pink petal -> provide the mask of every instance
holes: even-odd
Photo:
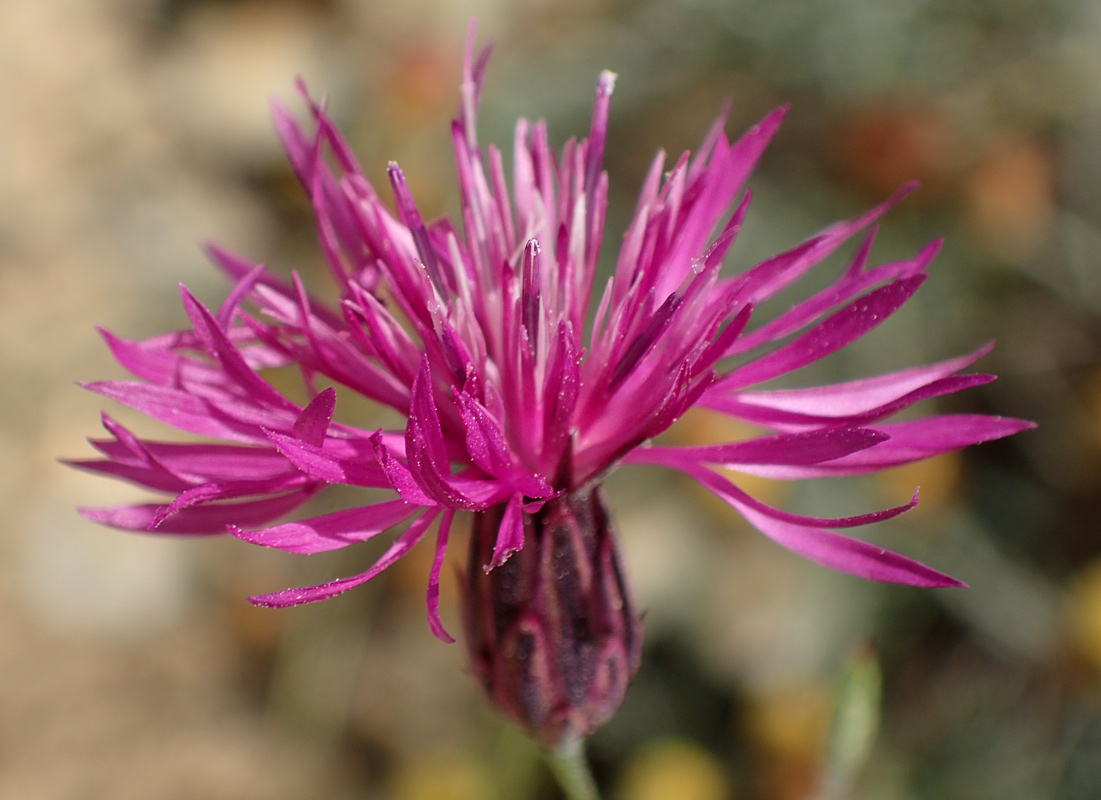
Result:
[[[216,244],[206,243],[203,248],[208,258],[236,284],[240,284],[254,271],[260,270],[262,266],[233,254]],[[252,289],[263,287],[278,295],[291,299],[295,295],[291,284],[273,274],[270,270],[263,269],[252,285]],[[340,327],[340,316],[315,303],[314,313],[320,316],[324,322],[332,327]]]
[[[704,181],[701,194],[678,231],[667,257],[663,261],[663,271],[655,287],[659,298],[664,298],[679,285],[691,267],[692,260],[704,250],[707,239],[721,215],[730,205],[787,113],[788,107],[784,106],[773,111],[751,128],[736,142],[727,149],[718,149],[700,178]]]
[[[924,248],[915,258],[908,261],[882,265],[866,272],[855,272],[851,270],[837,282],[799,303],[766,324],[742,338],[725,354],[731,356],[746,352],[782,338],[800,329],[833,307],[885,281],[909,277],[924,271],[940,249],[941,241],[937,240]],[[859,263],[867,254],[863,248],[855,263]]]
[[[745,403],[744,398],[757,401],[757,393],[736,393],[726,396],[720,395],[702,400],[702,405],[751,423],[782,430],[825,425],[865,425],[897,413],[921,400],[942,396],[991,382],[996,378],[992,375],[972,374],[938,379],[882,405],[865,409],[858,413],[846,416],[793,412],[771,407],[767,404]],[[825,411],[830,410],[829,402],[822,404]],[[840,401],[837,406],[845,404]]]
[[[434,399],[432,395],[432,378],[426,358],[412,388],[410,415],[406,430],[406,450],[409,470],[420,489],[438,504],[451,508],[478,510],[497,500],[493,489],[485,482],[452,475]]]
[[[240,305],[265,273],[267,269],[262,265],[256,265],[237,281],[220,306],[217,316],[217,322],[225,330],[229,329]]]
[[[438,503],[426,493],[417,482],[406,464],[399,458],[391,453],[391,448],[383,443],[381,432],[372,436],[371,441],[374,448],[376,459],[393,489],[406,501],[414,505],[429,506],[434,506]]]
[[[734,370],[719,380],[716,385],[725,390],[762,382],[794,370],[820,359],[859,338],[883,322],[900,307],[914,293],[924,280],[924,275],[901,279],[868,293],[778,350]]]
[[[223,444],[153,442],[142,442],[145,450],[168,472],[190,483],[212,481],[258,480],[276,479],[287,474],[287,460],[269,446],[264,448]],[[94,447],[113,461],[132,466],[143,465],[144,461],[134,459],[126,448],[113,440],[90,440]]]
[[[186,355],[198,345],[198,341],[191,332],[179,332],[160,336],[138,342],[122,339],[103,329],[98,330],[117,362],[136,377],[154,384],[168,387],[194,389],[200,393],[226,395],[232,388],[236,390],[224,372],[192,355]],[[264,350],[264,366],[280,366],[286,363],[285,359],[277,357],[270,351]],[[254,348],[250,353],[250,357],[255,357],[260,352]]]
[[[318,553],[341,548],[367,540],[405,519],[419,509],[401,500],[391,500],[372,505],[356,507],[260,530],[243,530],[233,525],[229,531],[236,537],[248,542],[300,554]]]
[[[320,447],[323,442],[334,412],[336,399],[336,391],[331,387],[324,390],[315,397],[311,401],[296,420],[292,428],[292,434],[306,444]]]
[[[871,225],[915,188],[916,184],[911,183],[904,186],[886,201],[857,218],[836,223],[810,239],[787,252],[773,257],[743,274],[730,279],[730,285],[737,290],[739,301],[757,303],[774,296],[832,253],[845,241],[857,232]]]
[[[311,478],[329,483],[336,483],[368,487],[386,487],[391,485],[386,472],[380,468],[375,459],[341,457],[328,452],[319,447],[311,445],[295,437],[269,432],[269,438],[279,452],[293,465]]]
[[[880,431],[863,428],[833,428],[803,432],[779,434],[738,442],[696,447],[658,447],[641,448],[625,456],[624,463],[657,463],[666,459],[683,463],[704,462],[733,466],[745,464],[760,464],[805,465],[831,461],[874,446],[886,441],[890,436]]]
[[[563,321],[557,328],[553,348],[547,365],[544,392],[542,455],[541,470],[553,479],[561,464],[561,459],[573,433],[575,412],[580,392],[581,370],[579,345],[568,322]]]
[[[966,584],[909,558],[874,545],[829,531],[803,526],[772,518],[746,507],[736,506],[743,516],[760,531],[777,543],[817,563],[855,576],[877,581],[931,588],[948,587],[966,588]]]
[[[208,535],[225,533],[228,525],[253,526],[269,522],[292,511],[316,493],[316,488],[308,487],[284,495],[245,502],[203,505],[187,509],[166,520],[153,532],[160,534]],[[81,515],[93,522],[128,530],[149,532],[153,523],[163,506],[159,504],[146,504],[101,508],[79,508]]]
[[[913,421],[889,423],[877,423],[877,428],[890,436],[889,440],[872,448],[822,464],[806,466],[762,466],[750,465],[743,468],[743,472],[779,479],[797,479],[865,474],[917,461],[972,445],[1008,436],[1035,427],[1034,423],[1018,419],[995,416],[960,414],[935,416]]]
[[[240,385],[255,401],[274,408],[288,410],[297,410],[294,404],[280,394],[247,365],[234,345],[226,336],[224,331],[208,310],[192,296],[185,287],[181,286],[180,290],[184,307],[196,333],[230,378]]]
[[[208,437],[256,443],[266,441],[259,426],[263,425],[275,429],[289,425],[292,419],[289,415],[273,413],[235,403],[231,409],[242,417],[249,418],[246,422],[228,413],[226,406],[220,406],[181,390],[128,381],[102,381],[82,384],[84,388],[119,402],[176,429]]]
[[[688,465],[675,467],[695,478],[702,485],[743,512],[748,509],[772,519],[804,527],[817,529],[833,527],[856,527],[886,520],[902,514],[916,506],[918,495],[915,491],[909,502],[903,505],[864,514],[840,518],[817,518],[794,514],[776,509],[765,504],[744,492],[728,479],[704,467]]]
[[[114,461],[95,459],[82,460],[62,459],[61,463],[85,471],[117,478],[136,485],[160,491],[175,493],[183,491],[188,488],[190,484],[162,469],[141,465],[119,463]]]
[[[739,394],[739,399],[746,404],[805,414],[838,417],[860,414],[893,401],[936,380],[946,377],[966,368],[991,351],[994,343],[990,342],[968,354],[936,363],[872,377],[806,389],[780,390]]]
[[[160,509],[150,526],[150,530],[158,529],[163,526],[166,520],[194,507],[216,502],[250,496],[271,495],[306,486],[306,481],[302,476],[293,474],[276,481],[237,481],[221,483],[207,483],[189,488],[182,492],[169,504]]]
[[[456,392],[455,397],[466,434],[466,447],[472,461],[485,472],[499,478],[511,471],[513,465],[507,441],[498,423],[481,404],[464,392]]]
[[[447,548],[450,526],[455,512],[449,509],[442,512],[437,532],[436,549],[429,577],[426,597],[427,605],[427,618],[430,629],[436,637],[447,643],[452,643],[456,640],[447,632],[440,619],[438,606],[440,573]]]
[[[259,606],[272,607],[285,607],[315,602],[333,597],[370,580],[405,554],[420,541],[429,525],[435,518],[437,512],[429,511],[422,514],[412,523],[370,569],[357,575],[339,579],[315,586],[284,590],[279,592],[250,597],[249,601]]]
[[[521,512],[522,497],[514,494],[509,500],[502,517],[491,561],[482,567],[487,573],[505,563],[511,555],[521,549],[524,543],[523,519]]]
[[[838,534],[820,527],[832,521],[807,519],[778,512],[754,501],[720,476],[707,470],[714,479],[698,474],[693,474],[708,488],[733,507],[755,527],[778,544],[822,565],[860,577],[878,581],[924,587],[967,587],[962,582],[911,559],[868,543]],[[911,507],[916,502],[916,498],[905,506],[866,516],[868,522],[893,516]],[[851,522],[859,518],[833,521],[864,525],[864,522]]]

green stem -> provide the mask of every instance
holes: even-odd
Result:
[[[587,764],[584,754],[583,739],[569,739],[553,750],[544,751],[548,763],[565,795],[568,800],[600,800],[599,792]]]

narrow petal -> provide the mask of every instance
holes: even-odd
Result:
[[[656,463],[653,459],[666,457],[685,463],[699,461],[735,467],[744,464],[791,464],[806,465],[830,461],[867,449],[887,440],[889,436],[881,431],[864,428],[833,428],[821,430],[774,435],[738,442],[697,447],[658,447],[642,448],[625,457],[625,462],[630,464],[633,455],[636,459]]]
[[[556,478],[574,431],[574,418],[580,390],[580,364],[579,345],[575,340],[572,327],[564,320],[557,328],[554,347],[547,368],[543,395],[545,399],[543,414],[542,460],[538,467],[552,480]]]
[[[283,495],[246,502],[210,504],[189,508],[164,521],[154,532],[150,530],[163,504],[128,505],[105,508],[79,508],[81,515],[94,522],[116,528],[160,534],[202,535],[225,534],[228,525],[251,526],[264,524],[288,514],[316,493],[316,488],[308,487]]]
[[[370,539],[414,513],[418,508],[400,500],[392,500],[373,505],[356,507],[260,530],[244,530],[232,525],[228,530],[236,537],[248,542],[300,554],[318,553],[341,548]]]
[[[899,280],[868,293],[805,333],[772,353],[732,371],[717,382],[724,390],[765,381],[794,370],[820,359],[859,338],[883,322],[909,299],[925,279],[923,275]]]
[[[327,452],[319,447],[311,445],[295,437],[269,431],[269,438],[279,452],[294,466],[313,479],[331,483],[369,487],[386,487],[391,485],[386,472],[380,468],[375,458],[346,458]]]
[[[250,276],[250,273],[262,266],[242,258],[215,244],[207,243],[203,248],[208,258],[237,285]],[[293,288],[289,283],[273,274],[270,270],[262,270],[251,287],[264,287],[287,298],[292,298],[294,294]],[[327,325],[340,327],[340,316],[325,308],[315,308],[315,313],[322,317]]]
[[[289,589],[269,594],[250,597],[249,600],[256,605],[275,608],[293,606],[328,599],[366,582],[391,565],[418,543],[438,512],[426,511],[412,523],[370,569],[357,575],[339,579],[315,586]]]
[[[98,330],[117,362],[137,378],[161,386],[190,389],[198,393],[225,395],[239,389],[221,369],[196,355],[202,350],[199,339],[189,330],[154,337],[141,341],[131,341],[120,338],[103,329]],[[247,332],[238,326],[230,335],[246,363],[255,368],[284,366],[288,361],[282,354],[245,339]]]
[[[240,305],[267,270],[263,265],[256,265],[237,281],[220,306],[217,316],[217,322],[223,329],[228,330],[231,326],[235,315]]]
[[[743,491],[728,479],[713,471],[699,466],[681,466],[680,469],[693,477],[704,486],[740,510],[748,509],[772,519],[805,527],[817,529],[836,527],[848,528],[866,525],[890,519],[912,509],[917,505],[918,495],[916,490],[907,504],[864,514],[840,518],[825,518],[809,517],[779,510],[765,504]]]
[[[274,429],[288,428],[294,419],[288,414],[267,411],[242,403],[216,404],[181,390],[128,381],[103,381],[81,384],[84,388],[117,401],[176,429],[213,438],[256,443],[267,441],[260,429],[261,425]]]
[[[385,474],[391,486],[405,501],[414,505],[429,506],[437,505],[436,501],[432,498],[422,489],[405,463],[400,458],[393,454],[388,446],[384,443],[381,432],[377,432],[371,439],[377,462]]]
[[[432,389],[432,379],[427,356],[412,388],[410,415],[406,430],[407,467],[420,489],[438,504],[451,508],[480,509],[491,500],[492,491],[484,482],[452,475]]]
[[[890,436],[889,440],[872,448],[828,462],[810,466],[764,465],[746,465],[742,471],[760,476],[781,479],[799,479],[864,474],[910,463],[972,445],[1005,437],[1035,427],[1034,423],[1024,420],[995,416],[959,414],[935,416],[912,421],[889,423],[877,423],[877,428]]]
[[[836,223],[810,239],[785,253],[770,258],[743,274],[730,279],[730,286],[735,290],[740,301],[757,303],[774,296],[821,262],[854,234],[871,225],[917,186],[913,182],[902,187],[886,201],[857,218]]]
[[[994,343],[988,343],[969,354],[923,366],[867,378],[805,389],[795,389],[738,393],[736,399],[739,403],[822,418],[829,417],[845,417],[864,413],[892,402],[914,391],[968,367],[991,350]],[[720,395],[719,391],[708,391],[708,397]]]
[[[442,513],[437,531],[436,549],[429,577],[426,597],[427,613],[427,618],[430,629],[435,636],[444,642],[452,643],[456,640],[447,632],[440,619],[438,606],[440,573],[446,553],[450,528],[455,512],[449,509]]]
[[[941,247],[941,240],[935,240],[911,260],[881,265],[866,272],[850,269],[840,280],[789,309],[753,332],[741,338],[725,355],[731,356],[746,352],[780,339],[803,328],[832,308],[881,283],[920,274],[927,268]],[[853,263],[860,264],[868,253],[863,248]]]
[[[867,524],[853,518],[832,521],[803,519],[768,508],[750,498],[716,473],[706,471],[712,478],[698,474],[694,474],[709,489],[734,508],[756,528],[775,542],[819,564],[866,579],[922,587],[967,587],[962,582],[909,558],[869,543],[847,537],[821,528],[828,523]],[[873,522],[893,516],[913,506],[917,495],[907,506],[864,517],[877,517],[866,522]]]
[[[288,475],[277,481],[235,481],[220,483],[206,483],[189,488],[182,492],[170,503],[160,509],[150,526],[150,530],[159,529],[167,519],[194,507],[206,504],[252,496],[271,495],[306,486],[306,481],[302,476]]]
[[[882,405],[864,409],[857,413],[845,416],[834,416],[827,413],[805,413],[789,411],[756,402],[758,393],[741,392],[704,398],[701,405],[748,422],[780,430],[796,429],[826,425],[867,425],[894,414],[922,400],[946,395],[994,381],[995,376],[984,374],[969,374],[938,379]],[[832,408],[828,401],[823,403],[823,411],[828,412]],[[845,401],[839,401],[833,408],[846,405]],[[743,402],[746,397],[752,402]]]
[[[737,507],[743,516],[760,531],[777,543],[819,564],[859,577],[877,581],[930,588],[954,587],[965,588],[967,584],[909,558],[869,543],[828,531],[800,525],[772,518],[747,507]]]
[[[481,404],[464,392],[456,391],[455,396],[466,434],[466,448],[473,462],[487,473],[496,477],[501,477],[509,472],[513,466],[507,441],[499,424]]]
[[[432,284],[443,299],[450,296],[450,285],[445,279],[440,260],[431,244],[425,226],[400,169],[395,162],[391,162],[387,168],[397,207],[403,222],[412,235],[416,250]]]
[[[187,482],[160,469],[144,465],[126,464],[104,459],[62,459],[60,463],[85,471],[105,475],[153,490],[175,493],[183,491],[191,485]]]
[[[708,237],[722,214],[732,202],[778,128],[788,110],[786,105],[772,112],[751,128],[736,142],[728,148],[718,149],[699,180],[705,182],[691,210],[682,224],[663,264],[662,273],[656,286],[659,297],[665,297],[680,283],[691,268],[691,260],[703,252]]]
[[[226,336],[224,331],[212,315],[182,284],[180,290],[184,307],[196,333],[230,378],[236,382],[255,400],[265,405],[280,409],[295,409],[294,404],[280,394],[247,365],[234,345]]]
[[[892,438],[875,450],[846,457],[845,462],[851,464],[874,465],[883,468],[924,458],[1011,435],[1035,427],[1034,423],[1024,420],[995,416],[963,414],[950,414],[909,421],[883,424],[878,427]]]
[[[514,494],[509,500],[502,517],[491,561],[482,567],[487,573],[505,563],[511,555],[522,548],[524,542],[523,521],[521,513],[521,507],[522,497]]]
[[[324,390],[312,399],[296,420],[292,428],[293,435],[304,443],[318,447],[322,444],[331,421],[335,409],[336,391],[331,387]]]
[[[272,448],[218,444],[142,441],[143,448],[169,473],[190,485],[206,481],[273,480],[287,474],[287,460]],[[127,449],[116,441],[106,440],[91,440],[92,445],[114,462],[131,466],[145,466],[147,461],[133,457]],[[88,462],[79,462],[83,468]]]

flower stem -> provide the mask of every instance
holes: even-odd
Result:
[[[585,758],[584,753],[583,739],[577,738],[567,740],[555,748],[544,751],[548,763],[565,795],[568,800],[600,800],[600,795]]]

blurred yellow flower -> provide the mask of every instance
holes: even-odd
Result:
[[[653,743],[641,750],[627,766],[617,788],[616,797],[620,800],[728,800],[733,797],[733,788],[718,760],[709,752],[695,743],[683,740],[666,740]]]
[[[1101,559],[1097,559],[1085,567],[1072,582],[1067,604],[1067,620],[1071,639],[1077,651],[1089,661],[1092,666],[1101,672]]]
[[[479,765],[469,758],[465,758],[456,754],[434,753],[402,765],[394,778],[391,789],[394,800],[483,800],[493,796],[487,777]]]

